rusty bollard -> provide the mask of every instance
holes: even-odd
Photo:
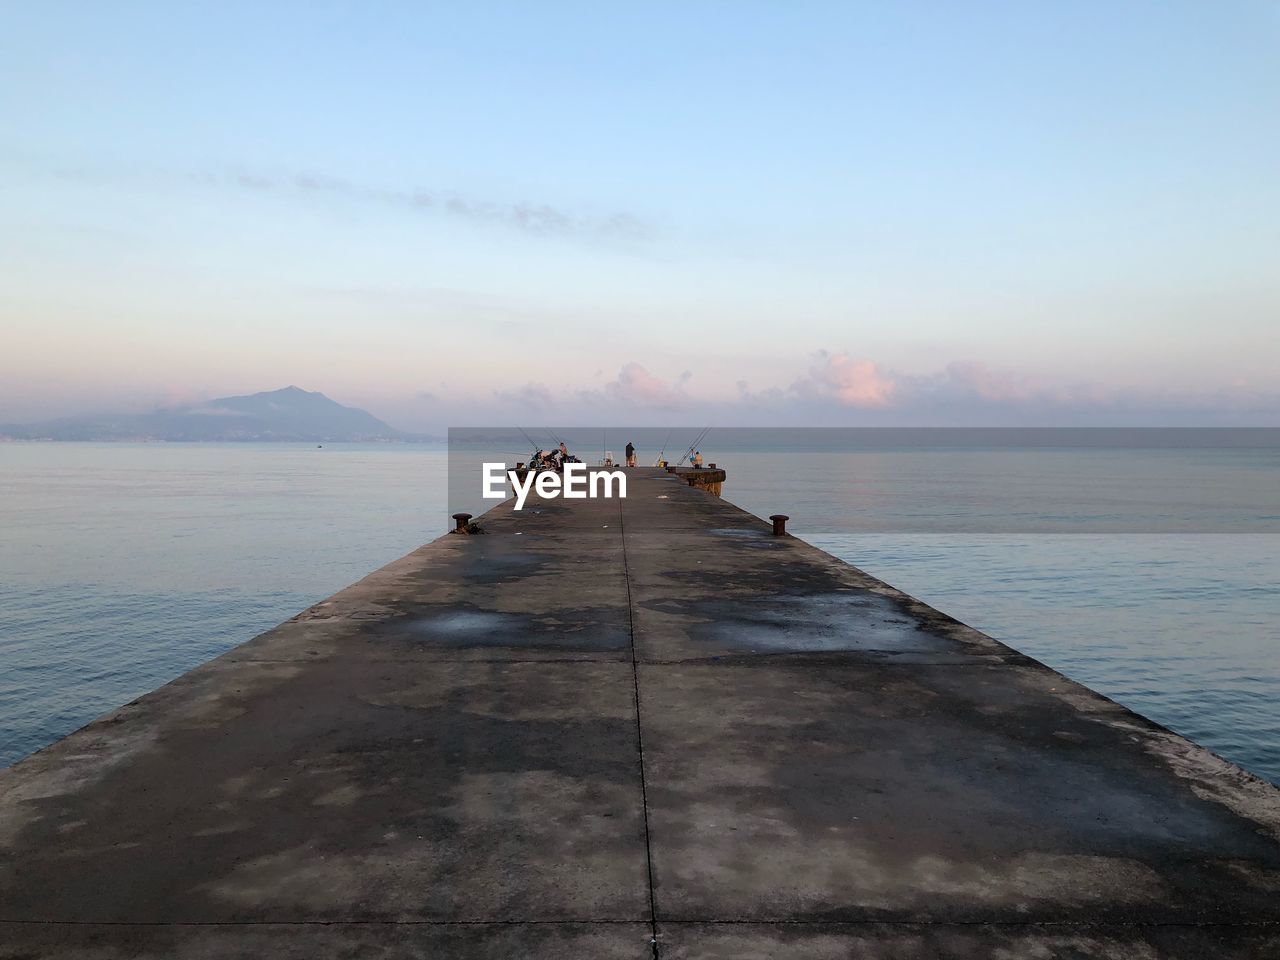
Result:
[[[790,518],[786,515],[777,514],[771,515],[769,519],[773,522],[773,536],[781,536],[785,535],[785,527],[786,521]]]
[[[473,515],[467,513],[457,513],[452,515],[456,525],[453,533],[467,533],[468,525]]]

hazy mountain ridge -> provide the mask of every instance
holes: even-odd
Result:
[[[97,441],[154,440],[165,441],[407,441],[419,438],[398,430],[363,410],[339,404],[322,394],[291,387],[249,395],[220,398],[203,403],[139,414],[77,416],[24,425],[0,425],[0,438]]]

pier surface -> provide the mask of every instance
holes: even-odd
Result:
[[[0,957],[382,957],[628,960],[659,958],[1231,958],[1280,956],[1280,792],[1198,747],[793,537],[771,537],[770,525],[659,470],[632,470],[627,500],[532,501],[518,514],[506,503],[480,519],[485,534],[438,539],[276,628],[0,773]]]

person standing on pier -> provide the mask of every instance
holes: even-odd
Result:
[[[625,449],[626,457],[626,466],[631,467],[635,467],[637,464],[636,449],[632,443],[628,442]]]
[[[692,459],[692,464],[694,468],[701,468],[703,465],[703,458],[700,452],[696,450]]]

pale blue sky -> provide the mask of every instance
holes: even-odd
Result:
[[[532,406],[553,420],[662,422],[712,416],[725,422],[1280,422],[1280,3],[1062,3],[303,4],[3,4],[0,19],[0,422],[300,384],[411,427],[518,420]]]

